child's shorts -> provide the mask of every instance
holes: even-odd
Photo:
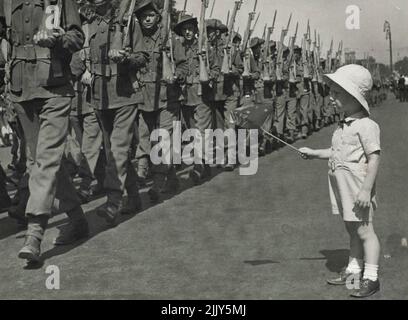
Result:
[[[370,208],[363,209],[355,205],[356,200],[364,181],[365,173],[347,169],[337,169],[329,171],[329,186],[332,209],[333,214],[338,215],[338,214],[342,215],[344,221],[351,222],[372,222],[374,213],[377,207],[375,192],[375,187],[373,190],[372,195],[372,199]]]

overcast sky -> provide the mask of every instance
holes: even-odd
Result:
[[[364,52],[368,52],[380,62],[389,63],[389,47],[383,31],[384,21],[388,20],[391,24],[393,41],[394,63],[404,56],[408,56],[408,0],[258,0],[258,11],[261,15],[254,35],[262,36],[265,23],[272,24],[274,10],[278,9],[276,31],[272,37],[275,41],[279,37],[281,28],[286,25],[289,15],[293,11],[293,17],[290,35],[294,33],[295,23],[299,20],[299,35],[306,31],[307,19],[311,20],[312,33],[315,28],[320,32],[325,52],[330,44],[331,37],[334,37],[336,51],[340,40],[344,40],[344,48],[355,50],[358,58],[363,57]],[[360,20],[360,30],[348,30],[345,23],[347,18],[346,9],[350,5],[356,5],[361,9]],[[228,10],[232,10],[235,0],[216,0],[213,17],[222,19],[225,24]],[[237,22],[240,27],[240,34],[244,30],[247,22],[248,14],[253,8],[255,0],[244,0]],[[201,0],[188,0],[187,12],[199,17]],[[177,0],[176,8],[181,9],[185,0]],[[210,0],[210,7],[207,14],[209,16],[213,0]]]

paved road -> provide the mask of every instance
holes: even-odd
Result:
[[[0,215],[0,298],[60,298],[209,299],[348,299],[348,289],[328,287],[324,279],[332,276],[346,263],[348,255],[348,240],[342,222],[330,213],[327,182],[327,166],[325,162],[309,162],[299,159],[296,154],[286,148],[260,159],[258,175],[248,177],[239,176],[239,172],[221,173],[202,185],[193,188],[186,175],[182,175],[184,191],[156,206],[147,208],[137,216],[125,217],[116,229],[107,229],[93,211],[104,199],[95,201],[85,207],[91,222],[92,238],[68,248],[53,248],[51,241],[58,231],[57,227],[66,222],[65,216],[57,216],[52,220],[43,245],[45,265],[33,270],[26,270],[24,262],[15,257],[23,242],[22,235],[4,213]],[[392,99],[372,112],[382,129],[383,158],[378,185],[381,209],[377,212],[376,227],[383,246],[381,265],[382,292],[371,299],[408,299],[408,250],[400,246],[401,237],[408,235],[408,198],[407,194],[408,168],[407,164],[408,104],[400,104]],[[333,128],[326,128],[303,142],[298,142],[296,146],[329,147]],[[46,290],[46,267],[54,264],[60,268],[60,291]],[[4,162],[6,150],[2,149],[0,155]],[[392,258],[385,259],[384,254],[389,254]]]

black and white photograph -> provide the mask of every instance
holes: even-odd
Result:
[[[160,301],[152,311],[151,319],[245,319],[252,314],[250,301],[327,301],[408,300],[408,0],[0,0],[0,300],[109,300]]]

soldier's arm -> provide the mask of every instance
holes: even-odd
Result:
[[[221,73],[221,68],[222,62],[220,61],[221,57],[219,56],[217,51],[213,48],[210,48],[208,51],[210,68],[210,72],[209,75],[210,79],[215,80],[217,80]]]
[[[83,60],[81,56],[81,52],[80,51],[73,54],[72,59],[70,65],[71,72],[74,78],[77,80],[81,79],[82,75],[85,73],[86,69],[86,64],[84,60]]]
[[[81,50],[84,44],[85,38],[84,34],[82,30],[80,18],[78,10],[76,3],[72,0],[66,0],[63,2],[62,21],[62,27],[65,32],[60,38],[59,44],[63,49],[73,53]]]
[[[240,53],[236,53],[234,59],[233,63],[232,64],[232,71],[233,75],[239,76],[243,74],[244,70],[244,67],[242,58]]]
[[[261,77],[261,71],[258,66],[258,65],[255,60],[253,56],[252,55],[250,59],[252,78],[255,80],[259,80]]]
[[[143,36],[141,28],[139,24],[136,19],[133,19],[131,29],[131,41],[132,51],[129,55],[127,61],[130,65],[138,69],[145,67],[148,63],[149,55],[148,53],[143,51],[142,47],[143,41]]]
[[[185,55],[181,41],[177,38],[174,38],[173,41],[174,62],[176,67],[176,76],[179,81],[184,82],[188,74],[189,69],[187,59]]]

